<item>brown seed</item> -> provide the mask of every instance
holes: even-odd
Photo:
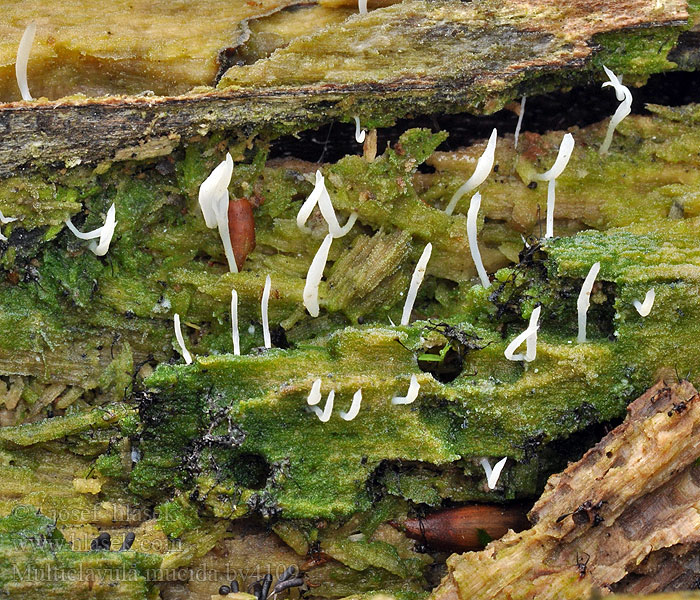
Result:
[[[228,211],[229,233],[234,254],[238,268],[240,271],[247,257],[255,248],[255,228],[253,212],[250,202],[246,198],[242,198],[237,200],[232,200],[229,204]]]

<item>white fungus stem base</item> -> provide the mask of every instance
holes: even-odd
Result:
[[[519,137],[523,120],[525,109],[526,100],[526,96],[523,96],[521,100],[520,106],[520,110],[516,126],[514,137],[514,148],[517,149],[518,145]]]
[[[318,298],[319,294],[319,287],[323,274],[332,242],[334,238],[330,233],[324,239],[321,245],[315,255],[308,270],[303,293],[303,302],[305,307],[311,316],[318,317],[320,311]]]
[[[352,421],[358,414],[361,406],[362,398],[362,390],[358,389],[355,393],[353,397],[350,409],[346,412],[342,411],[339,411],[339,414],[342,419],[346,421]]]
[[[484,267],[477,241],[477,220],[481,202],[481,196],[478,191],[472,198],[470,204],[467,216],[467,234],[471,255],[483,287],[488,289],[491,284],[487,273]]]
[[[23,100],[28,101],[33,100],[28,87],[27,72],[28,61],[31,49],[34,39],[36,31],[36,24],[31,24],[26,27],[19,44],[16,59],[15,67],[17,83]]]
[[[409,387],[407,392],[406,397],[394,396],[391,401],[393,405],[406,405],[411,404],[417,399],[420,388],[420,385],[417,380],[416,375],[412,375],[410,381]]]
[[[326,403],[322,411],[318,406],[312,406],[311,409],[321,422],[325,423],[329,421],[332,414],[334,403],[335,390],[331,390],[327,398]]]
[[[582,285],[577,301],[578,323],[578,332],[577,341],[583,344],[586,340],[587,312],[590,305],[590,295],[596,278],[600,269],[600,263],[596,262],[591,267]]]
[[[428,262],[432,252],[432,244],[428,243],[425,248],[415,267],[403,309],[401,325],[406,327],[409,323],[411,314],[419,288],[424,278]]]
[[[232,288],[231,295],[231,314],[232,334],[232,338],[234,355],[240,355],[240,342],[238,322],[238,296],[236,290]]]
[[[189,352],[186,348],[182,332],[181,327],[180,317],[178,313],[174,313],[174,328],[176,339],[180,348],[181,354],[187,365],[192,363],[192,358]]]
[[[536,347],[539,316],[541,311],[541,306],[537,306],[533,310],[531,314],[528,326],[523,332],[514,338],[504,351],[504,354],[507,359],[513,361],[523,361],[530,362],[536,359]],[[515,352],[524,341],[526,344],[526,354],[515,354]]]
[[[357,143],[364,143],[366,137],[366,133],[363,129],[362,131],[359,117],[355,116],[354,118],[356,126],[355,133],[355,138]]]
[[[263,332],[264,348],[271,348],[271,340],[268,317],[268,309],[271,286],[271,280],[270,275],[267,274],[261,300],[261,312]]]

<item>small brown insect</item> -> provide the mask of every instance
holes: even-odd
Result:
[[[583,579],[587,572],[587,566],[590,559],[590,555],[584,551],[580,556],[577,551],[576,560],[576,566],[579,572],[579,579]]]
[[[238,269],[241,270],[244,263],[247,257],[255,248],[255,225],[252,207],[249,201],[245,198],[229,201],[228,214],[229,234]]]

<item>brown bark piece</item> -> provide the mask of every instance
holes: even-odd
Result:
[[[688,381],[672,385],[660,382],[629,406],[627,419],[584,455],[582,459],[548,481],[545,492],[529,514],[533,528],[518,534],[511,532],[481,552],[452,556],[448,561],[448,574],[433,594],[433,600],[509,598],[514,599],[550,599],[585,598],[596,590],[608,595],[613,584],[621,581],[653,552],[673,548],[683,554],[700,542],[700,467],[695,463],[700,456],[700,396]],[[669,563],[669,582],[675,580]]]

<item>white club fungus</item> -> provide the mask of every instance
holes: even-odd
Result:
[[[350,231],[354,224],[358,216],[356,212],[352,212],[345,225],[341,227],[338,222],[330,197],[326,188],[324,178],[319,169],[316,173],[316,181],[314,189],[303,204],[298,213],[297,218],[297,224],[300,229],[304,231],[308,231],[305,224],[317,203],[322,214],[328,225],[330,234],[335,238],[342,237]]]
[[[238,323],[238,296],[236,290],[232,288],[231,293],[231,314],[232,336],[234,355],[240,355],[240,343]]]
[[[15,217],[5,217],[1,210],[0,213],[0,222],[1,224],[5,224],[16,221],[19,218]]]
[[[113,203],[107,213],[104,225],[89,232],[83,233],[77,230],[70,218],[65,221],[66,225],[73,234],[80,239],[85,240],[93,240],[99,237],[99,242],[92,241],[89,246],[90,250],[98,256],[102,256],[106,254],[109,248],[115,229],[117,223],[115,219],[116,210]]]
[[[365,131],[361,129],[360,121],[359,117],[355,116],[354,118],[356,126],[355,133],[355,138],[358,143],[362,143],[365,141],[366,133]]]
[[[424,277],[428,262],[430,258],[432,250],[432,244],[428,243],[418,261],[414,270],[403,309],[401,325],[405,326],[409,324],[410,317],[417,294]]]
[[[608,152],[612,139],[615,130],[621,121],[630,114],[631,110],[632,96],[630,91],[611,70],[604,66],[603,68],[610,81],[602,83],[602,87],[611,86],[614,88],[616,97],[620,104],[612,117],[608,127],[604,141],[600,148],[599,153],[604,155]]]
[[[514,138],[514,148],[517,149],[519,138],[521,128],[524,114],[526,101],[526,96],[523,96],[521,100],[520,109],[516,126]]]
[[[477,240],[477,222],[478,212],[480,208],[481,200],[481,196],[478,191],[471,199],[467,215],[467,234],[471,255],[483,287],[488,288],[491,284],[487,273],[484,267],[480,253]]]
[[[580,344],[586,341],[587,311],[590,305],[590,296],[593,285],[600,269],[600,263],[596,262],[591,267],[583,283],[577,300],[578,322],[578,335],[577,340]]]
[[[312,406],[311,410],[316,414],[320,421],[324,423],[329,421],[333,410],[335,391],[331,390],[328,395],[323,411],[317,406]]]
[[[515,361],[519,361],[524,360],[531,363],[536,357],[536,347],[538,326],[538,322],[541,310],[541,306],[537,306],[533,310],[531,314],[528,327],[511,342],[504,351],[505,356],[508,360]],[[524,342],[526,342],[526,354],[514,354],[515,350]]]
[[[271,285],[271,279],[269,274],[266,278],[261,301],[261,313],[263,330],[264,348],[271,348],[271,339],[268,318],[268,308]]]
[[[36,24],[29,24],[25,30],[20,41],[18,48],[15,67],[17,83],[23,100],[28,101],[33,100],[28,88],[27,71],[28,60],[36,31]]]
[[[230,238],[228,217],[229,197],[228,187],[231,180],[233,168],[233,160],[228,152],[225,160],[220,163],[200,186],[199,191],[199,202],[207,227],[212,228],[217,227],[224,249],[230,272],[238,272],[237,266]]]
[[[416,375],[412,375],[410,381],[409,387],[407,393],[405,397],[395,396],[392,399],[392,404],[397,405],[405,405],[413,403],[416,399],[418,395],[420,389],[420,385],[417,380]]]
[[[358,0],[358,4],[359,14],[367,14],[367,0]]]
[[[359,412],[361,406],[362,396],[362,390],[358,389],[355,393],[352,400],[351,406],[348,412],[339,411],[340,417],[344,420],[348,421],[352,421],[356,417]]]
[[[481,460],[481,464],[486,474],[487,478],[487,484],[490,489],[495,489],[496,486],[501,473],[507,461],[507,456],[498,461],[492,469],[486,457]]]
[[[303,302],[310,315],[317,318],[319,314],[318,296],[319,290],[319,286],[327,260],[329,251],[334,237],[329,233],[324,239],[321,245],[315,255],[308,270],[303,293]]]
[[[178,313],[174,313],[174,326],[175,334],[178,344],[180,348],[180,352],[187,365],[192,363],[192,358],[189,352],[185,346],[185,344],[181,328],[180,317]]]
[[[321,399],[321,378],[314,380],[310,392],[307,398],[307,405],[313,406],[319,403]]]
[[[445,211],[446,215],[451,215],[460,199],[466,194],[471,192],[484,182],[493,168],[497,135],[497,130],[494,128],[487,144],[486,148],[483,153],[479,158],[473,174],[454,194]]]
[[[553,226],[555,199],[555,181],[561,174],[566,167],[572,154],[575,142],[571,132],[564,135],[560,145],[557,157],[552,167],[547,171],[541,174],[532,176],[537,180],[548,181],[546,228],[545,238],[549,238],[553,237]]]
[[[655,291],[652,287],[646,294],[643,303],[640,303],[639,300],[634,300],[633,304],[640,315],[640,316],[645,317],[649,315],[654,303],[655,299]]]

